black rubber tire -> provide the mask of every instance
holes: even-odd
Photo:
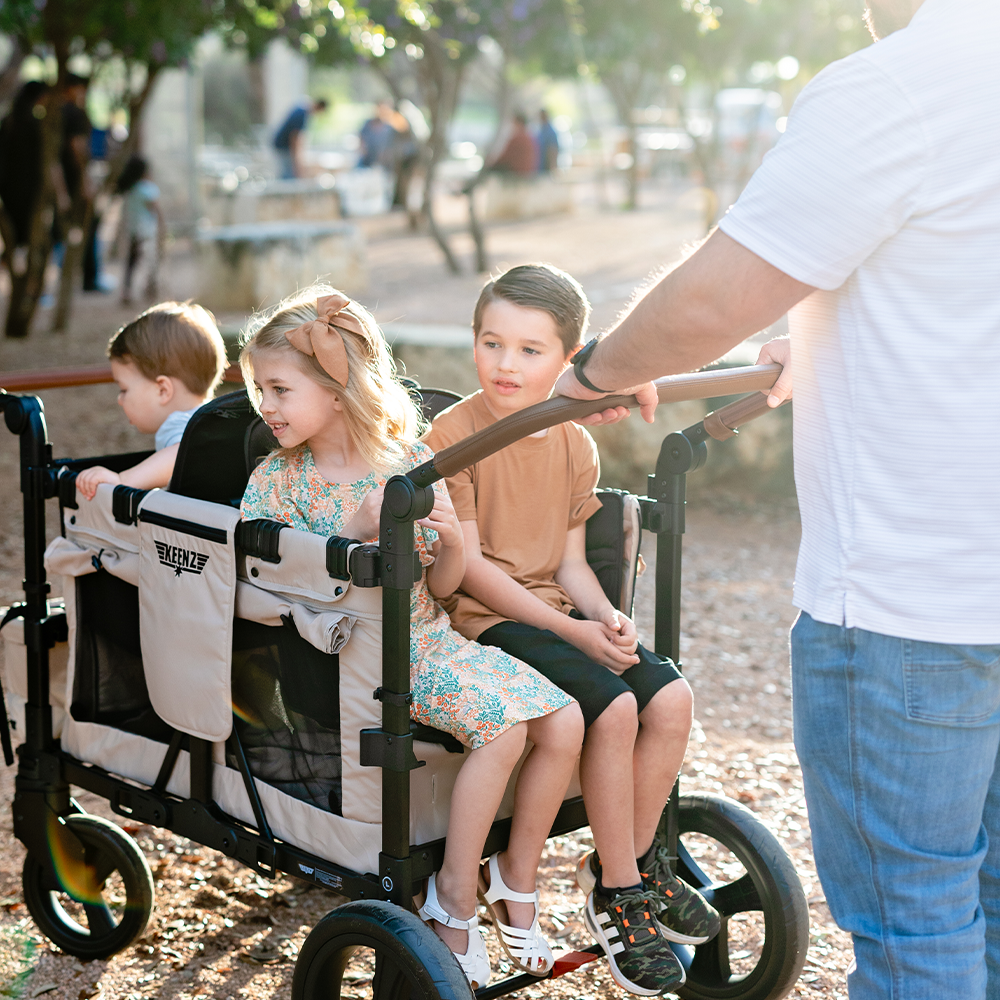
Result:
[[[358,949],[372,949],[375,954],[375,971],[371,992],[373,1000],[473,1000],[471,988],[455,956],[434,931],[414,914],[388,902],[362,899],[346,904],[330,912],[310,932],[300,951],[294,972],[291,994],[292,1000],[334,1000],[341,996],[342,977],[348,962]]]
[[[25,903],[40,931],[62,950],[85,961],[108,958],[129,946],[144,932],[153,907],[153,879],[144,855],[133,839],[113,823],[102,818],[85,814],[66,816],[66,823],[83,844],[86,864],[95,870],[95,880],[102,890],[100,901],[85,902],[77,899],[61,885],[53,886],[46,873],[46,866],[29,852],[25,859],[22,875]],[[116,871],[121,877],[125,898],[124,905],[109,905],[104,892],[108,880]],[[87,926],[81,924],[64,908],[68,903],[72,909],[82,908]]]
[[[777,1000],[787,994],[797,981],[805,961],[809,939],[809,909],[792,861],[776,838],[750,810],[722,796],[695,794],[680,796],[678,874],[702,891],[723,916],[722,928],[717,938],[696,947],[674,946],[687,972],[687,982],[676,991],[685,1000]],[[730,962],[728,918],[738,912],[763,911],[764,935],[755,966],[749,971],[734,975]],[[730,883],[712,882],[684,847],[684,834],[701,833],[733,853],[747,872]]]

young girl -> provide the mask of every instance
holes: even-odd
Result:
[[[493,915],[503,948],[521,970],[542,976],[552,967],[552,953],[539,932],[535,879],[541,852],[569,780],[582,741],[583,725],[579,705],[531,668],[494,648],[468,641],[450,628],[448,616],[433,599],[452,594],[466,572],[463,536],[445,487],[438,483],[432,513],[417,524],[416,543],[424,573],[411,596],[411,715],[415,720],[451,733],[471,750],[454,786],[444,864],[430,879],[421,913],[453,951],[475,989],[489,981],[490,967],[476,917],[477,890]],[[244,518],[271,517],[303,530],[373,541],[377,537],[383,489],[389,477],[424,463],[433,453],[415,440],[419,421],[412,399],[397,378],[388,347],[369,312],[330,287],[316,285],[286,300],[246,335],[240,361],[251,397],[281,446],[252,474],[241,507]],[[483,846],[511,774],[528,740],[533,744],[518,777],[509,846],[480,869]]]

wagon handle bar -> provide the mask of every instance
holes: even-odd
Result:
[[[579,419],[615,406],[635,408],[639,405],[635,396],[613,395],[594,400],[580,400],[557,396],[526,408],[440,451],[429,461],[406,474],[416,485],[427,486],[441,479],[450,477],[520,439],[565,421]],[[783,369],[777,363],[698,372],[664,377],[655,381],[660,402],[701,399],[770,389]],[[753,406],[745,400],[738,400],[713,414],[712,425],[720,435],[723,427],[729,432],[768,409],[765,395],[757,391],[751,398]],[[706,429],[713,436],[711,427],[706,423]]]

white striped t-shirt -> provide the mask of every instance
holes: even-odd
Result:
[[[783,135],[720,226],[729,236],[784,272],[819,289],[790,313],[795,378],[794,453],[803,531],[794,591],[794,603],[821,621],[919,640],[975,644],[1000,643],[1000,62],[1000,2],[996,0],[926,0],[908,27],[822,71],[800,94]]]

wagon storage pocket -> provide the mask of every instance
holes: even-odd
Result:
[[[150,700],[157,714],[173,727],[192,736],[216,742],[227,740],[231,730],[231,653],[236,581],[234,530],[240,514],[231,508],[155,490],[144,499],[139,511],[140,561],[139,616],[142,659]]]

